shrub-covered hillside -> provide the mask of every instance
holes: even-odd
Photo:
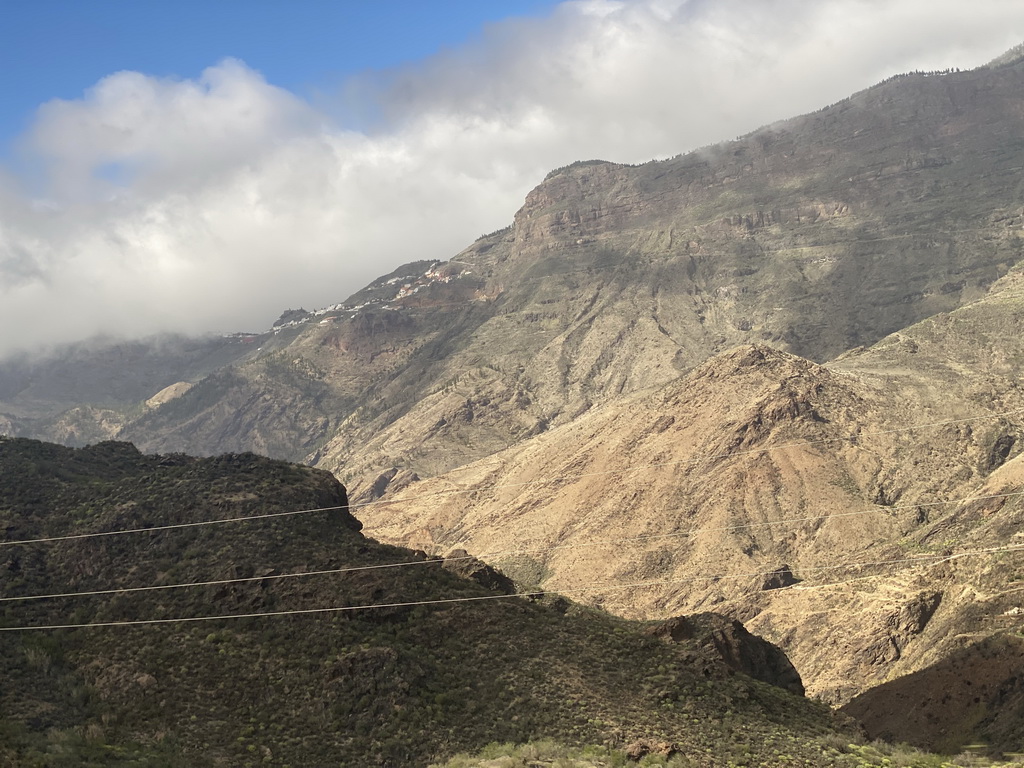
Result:
[[[570,744],[603,743],[622,746],[642,738],[670,741],[703,764],[826,764],[823,740],[835,738],[832,714],[820,705],[733,672],[710,650],[689,642],[671,643],[643,632],[643,626],[557,600],[535,600],[492,593],[411,552],[367,540],[345,508],[345,490],[327,473],[245,454],[204,459],[142,455],[128,444],[106,443],[77,450],[26,440],[0,439],[0,765],[394,765],[421,765],[495,741],[523,742],[548,736]],[[313,612],[198,621],[177,619],[303,610]],[[326,609],[439,600],[456,602],[319,612]],[[28,543],[11,543],[129,529],[141,532]],[[212,525],[165,528],[186,523],[249,517],[257,518]],[[22,600],[31,596],[109,590],[121,592]],[[30,630],[37,626],[97,623],[113,626]],[[222,582],[191,588],[141,589],[211,581]],[[294,578],[289,574],[353,568],[360,569]],[[169,618],[168,623],[118,624]]]

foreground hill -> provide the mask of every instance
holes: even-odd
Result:
[[[823,765],[849,739],[824,706],[733,671],[709,641],[676,627],[663,638],[641,626],[559,600],[536,601],[487,590],[414,553],[367,540],[346,510],[344,489],[327,473],[242,454],[200,460],[179,456],[143,456],[128,444],[108,443],[77,451],[28,440],[0,440],[0,522],[6,534],[0,545],[0,754],[5,765],[423,765],[431,759],[498,740],[523,741],[546,736],[573,743],[667,741],[705,765],[724,765],[737,758],[767,760],[786,755],[778,764]],[[199,520],[256,518],[218,525],[166,528]],[[90,532],[144,529],[130,534],[51,540]],[[30,595],[105,591],[112,593],[28,600]],[[338,569],[354,570],[287,579],[287,574]],[[216,582],[184,590],[169,585],[199,581]],[[188,621],[196,617],[232,615],[248,618]],[[73,624],[79,628],[28,630],[50,624]]]

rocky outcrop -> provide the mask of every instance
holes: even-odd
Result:
[[[363,491],[354,494],[354,499],[359,502],[366,503],[380,498],[389,492],[397,492],[420,480],[419,476],[414,472],[407,470],[403,470],[393,467],[378,475],[370,485]]]
[[[937,591],[919,593],[915,598],[901,607],[890,619],[890,624],[897,634],[904,638],[921,633],[938,608],[942,600],[942,593]]]
[[[863,649],[860,655],[864,662],[870,665],[886,665],[891,664],[901,658],[904,649],[914,636],[921,634],[942,600],[942,592],[926,592],[918,595],[888,616],[877,640]]]
[[[625,751],[626,756],[630,761],[638,762],[645,757],[652,755],[667,759],[672,757],[679,752],[677,745],[667,741],[648,738],[643,738],[635,741],[626,746]]]
[[[794,575],[789,565],[785,564],[767,574],[759,587],[763,591],[785,588],[794,585],[798,581]]]
[[[799,674],[784,652],[773,644],[747,631],[741,622],[715,613],[703,613],[685,617],[675,617],[653,626],[647,632],[675,643],[693,639],[699,644],[714,649],[730,668],[754,678],[802,696],[804,688]]]
[[[284,311],[277,321],[274,322],[273,327],[277,328],[291,324],[302,322],[309,318],[311,313],[304,309],[288,309]]]
[[[145,405],[150,408],[156,408],[168,402],[185,394],[194,385],[189,382],[177,382],[162,389],[150,398],[145,401]]]
[[[506,594],[513,594],[517,591],[514,582],[498,570],[476,558],[471,556],[463,549],[456,549],[449,553],[443,560],[442,567],[447,570],[463,578],[473,581],[490,590]]]

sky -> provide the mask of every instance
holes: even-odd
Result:
[[[1024,40],[1024,4],[1016,0],[439,0],[217,0],[37,0],[5,4],[0,40],[0,357],[103,335],[140,337],[162,332],[203,333],[266,329],[285,308],[319,308],[341,301],[374,278],[414,259],[449,259],[481,234],[503,227],[548,170],[577,160],[598,158],[632,163],[676,155],[836,101],[901,71],[977,67]]]

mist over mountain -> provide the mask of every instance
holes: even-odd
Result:
[[[495,23],[465,44],[388,71],[360,73],[327,93],[293,92],[260,71],[260,61],[211,60],[177,78],[144,71],[112,71],[82,91],[48,101],[24,119],[25,130],[0,163],[0,356],[103,334],[129,340],[161,333],[221,333],[265,328],[281,308],[331,305],[393,266],[419,259],[445,260],[476,235],[503,227],[529,190],[553,167],[593,157],[629,164],[670,157],[830,103],[898,71],[975,67],[1018,42],[1024,31],[1024,8],[1011,0],[966,4],[952,0],[716,0],[588,0],[560,3],[548,16]]]
[[[993,754],[1020,750],[1024,719],[1005,712],[1018,701],[1020,601],[1024,392],[1020,386],[1024,309],[1024,131],[1024,61],[1014,50],[985,67],[902,74],[813,112],[701,150],[633,165],[586,159],[551,171],[528,195],[509,226],[482,237],[448,259],[413,259],[335,305],[287,309],[270,331],[212,339],[129,343],[0,365],[0,427],[10,433],[80,445],[117,437],[151,454],[253,452],[326,468],[344,482],[371,537],[438,556],[461,550],[497,565],[523,589],[553,590],[632,619],[663,619],[712,610],[748,626],[788,654],[809,693],[866,720],[870,732],[950,753],[980,742]],[[983,682],[965,715],[961,697],[939,697],[961,667]],[[913,711],[888,708],[885,725],[865,715],[890,692],[919,701]]]

